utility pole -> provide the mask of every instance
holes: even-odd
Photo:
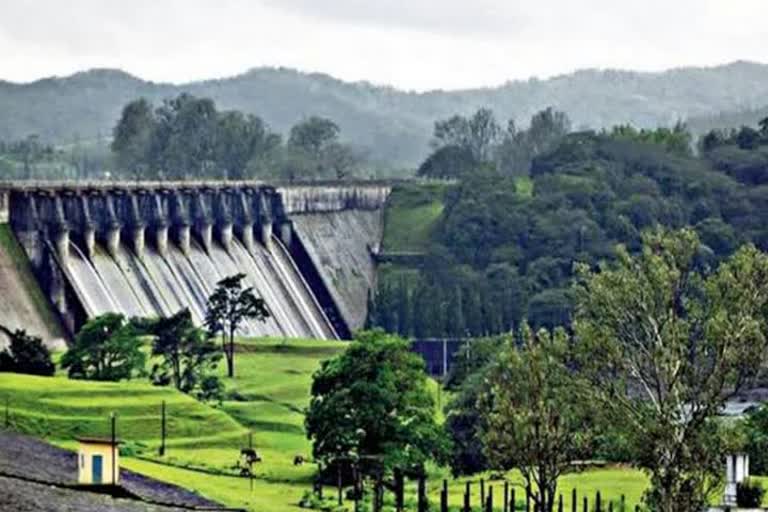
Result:
[[[253,464],[252,461],[249,465],[249,474],[250,488],[251,494],[253,491]],[[253,435],[252,431],[249,431],[249,449],[252,451],[249,453],[253,453]]]
[[[159,455],[164,457],[166,449],[166,401],[163,399],[161,409],[161,445],[159,451]]]
[[[116,413],[112,411],[111,416],[111,441],[112,459],[111,463],[112,475],[112,486],[117,485],[116,478]]]

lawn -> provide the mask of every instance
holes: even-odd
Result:
[[[0,406],[8,397],[11,422],[18,430],[46,438],[60,446],[75,448],[74,438],[81,435],[108,435],[110,412],[118,414],[118,432],[132,455],[124,458],[124,465],[129,469],[194,490],[205,496],[230,506],[270,512],[296,511],[302,495],[311,488],[311,480],[316,468],[315,464],[293,465],[294,455],[311,456],[311,448],[303,432],[303,409],[308,403],[311,376],[321,361],[343,350],[344,343],[307,340],[241,340],[236,361],[236,379],[226,379],[227,399],[214,407],[202,404],[172,389],[155,387],[145,382],[101,383],[69,380],[62,376],[50,378],[0,374]],[[593,498],[596,490],[601,489],[604,498],[618,498],[624,492],[629,506],[638,501],[647,480],[636,470],[617,468],[591,471],[565,476],[562,486],[569,503],[571,486]],[[248,431],[252,432],[253,444],[264,460],[256,466],[252,492],[249,480],[232,476],[239,451],[248,441]],[[162,459],[157,455],[160,427],[160,402],[168,403],[168,452]],[[428,487],[431,502],[439,504],[439,490],[445,469],[433,468]],[[451,505],[461,505],[465,479],[450,480]],[[499,507],[503,483],[488,481],[494,487]],[[408,502],[415,499],[415,482],[408,485]],[[513,485],[521,481],[513,473],[507,477]],[[519,487],[517,494],[520,505],[525,494]],[[326,489],[326,496],[333,495],[333,489]],[[223,363],[219,371],[224,375]]]
[[[443,198],[449,185],[438,183],[418,184],[399,185],[394,187],[386,205],[382,248],[384,252],[423,252],[428,248],[431,234],[438,219],[443,210]]]

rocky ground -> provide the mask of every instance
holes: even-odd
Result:
[[[0,511],[57,511],[100,512],[104,511],[139,512],[206,509],[221,509],[220,505],[184,489],[148,478],[126,470],[121,470],[121,484],[128,491],[143,500],[117,499],[105,495],[66,487],[77,482],[77,454],[53,446],[36,439],[0,430]]]

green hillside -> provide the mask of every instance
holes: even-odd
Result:
[[[59,144],[70,143],[79,135],[84,140],[110,134],[125,103],[142,96],[156,103],[184,92],[213,98],[222,109],[236,109],[260,115],[274,130],[285,133],[291,125],[303,118],[318,115],[333,118],[355,146],[368,148],[373,160],[388,162],[395,166],[416,166],[428,154],[429,134],[435,120],[458,114],[466,114],[484,106],[490,107],[503,119],[514,118],[519,123],[551,104],[568,113],[575,125],[599,128],[627,122],[643,127],[673,124],[676,120],[743,110],[745,105],[764,106],[768,101],[764,85],[768,76],[768,66],[747,62],[734,63],[710,68],[685,68],[655,73],[609,70],[584,70],[543,80],[523,80],[510,82],[498,87],[456,91],[409,92],[363,82],[350,83],[322,74],[311,74],[283,68],[258,68],[234,77],[175,85],[148,82],[118,70],[97,69],[60,78],[48,78],[25,84],[16,84],[0,81],[0,108],[4,121],[0,126],[0,139],[19,140],[31,134],[39,134],[42,140]]]
[[[226,379],[227,397],[220,406],[211,407],[169,388],[154,387],[143,381],[108,383],[70,380],[62,376],[49,378],[0,373],[0,405],[8,399],[10,421],[13,428],[74,449],[76,436],[107,435],[109,431],[109,414],[114,411],[118,416],[118,436],[125,441],[124,467],[190,489],[229,506],[269,512],[296,511],[302,495],[309,490],[316,465],[293,466],[294,455],[311,456],[311,447],[304,434],[302,409],[308,404],[311,376],[321,361],[343,350],[344,343],[309,340],[247,340],[240,343],[236,379]],[[604,469],[568,475],[563,482],[563,490],[567,492],[573,487],[592,496],[600,488],[604,496],[616,499],[624,492],[628,505],[636,503],[646,485],[646,478],[636,470]],[[253,444],[263,459],[256,467],[252,490],[248,479],[233,476],[240,448],[247,443],[249,429],[253,432]],[[160,441],[160,404],[165,399],[168,409],[168,451],[163,459],[156,454]],[[430,499],[437,503],[442,478],[448,476],[446,469],[432,468],[428,488]],[[466,479],[450,480],[451,503],[459,504]],[[413,501],[416,486],[408,484],[408,500]],[[514,485],[519,485],[520,477],[513,473],[507,476]],[[498,492],[502,482],[491,482],[492,475],[485,476]],[[517,489],[518,499],[524,495],[521,487]]]
[[[238,372],[236,379],[226,379],[227,397],[220,406],[208,406],[170,388],[153,386],[143,381],[106,383],[0,373],[0,402],[8,401],[10,422],[14,429],[47,439],[59,445],[74,447],[77,436],[109,435],[109,413],[116,412],[118,419],[118,436],[125,441],[128,468],[196,490],[202,494],[231,506],[245,506],[259,511],[268,501],[271,511],[290,510],[300,499],[304,491],[310,488],[314,465],[293,466],[294,455],[311,456],[311,449],[303,431],[303,408],[307,405],[311,376],[323,358],[332,356],[343,348],[343,342],[261,340],[242,342],[237,360]],[[263,459],[255,468],[255,491],[252,496],[247,480],[232,477],[240,448],[247,445],[249,429],[252,433],[253,444]],[[167,403],[168,425],[168,449],[165,457],[158,457],[157,450],[160,444],[160,412],[163,399]]]
[[[429,183],[427,184],[409,184],[397,185],[393,189],[386,206],[382,248],[384,252],[423,252],[429,247],[431,234],[443,210],[443,200],[446,192],[450,186],[443,183]]]

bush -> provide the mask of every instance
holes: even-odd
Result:
[[[0,352],[0,371],[45,376],[50,376],[54,374],[55,368],[49,351],[40,338],[28,335],[25,330],[17,330],[12,332],[5,328],[1,329],[10,337],[10,346]]]
[[[765,490],[760,482],[756,480],[748,478],[737,485],[737,506],[745,508],[756,508],[761,505]]]

